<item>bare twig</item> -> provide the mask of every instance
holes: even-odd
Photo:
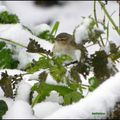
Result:
[[[120,35],[120,30],[116,24],[115,23],[111,16],[109,14],[105,7],[104,3],[100,0],[98,0],[98,1],[102,8],[107,17],[111,23],[114,27],[114,28],[119,35]]]

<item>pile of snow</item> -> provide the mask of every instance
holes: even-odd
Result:
[[[49,102],[44,102],[36,104],[33,108],[34,112],[34,114],[37,118],[41,119],[46,117],[57,111],[58,109],[62,107],[62,106],[57,103]]]
[[[45,100],[46,101],[50,101],[56,103],[63,104],[64,102],[63,97],[58,95],[60,94],[59,93],[55,91],[51,91],[50,96],[47,96]]]
[[[88,35],[88,29],[91,22],[91,19],[87,18],[85,19],[84,19],[82,23],[76,28],[75,32],[74,36],[75,34],[75,40],[76,44],[81,44],[83,40],[87,40],[89,36]]]
[[[29,98],[31,89],[32,86],[28,83],[23,80],[23,81],[20,82],[18,86],[19,86],[17,90],[17,93],[16,100],[22,100],[28,102],[29,102]]]
[[[13,105],[6,113],[3,117],[3,119],[35,119],[37,118],[33,116],[33,112],[30,105],[26,102],[21,100],[16,100],[18,101],[15,101]]]

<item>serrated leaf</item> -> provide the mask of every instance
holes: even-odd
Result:
[[[50,55],[51,57],[52,54],[49,49],[47,52],[47,50],[42,48],[40,44],[38,44],[38,42],[30,38],[30,41],[27,47],[27,52],[36,53],[41,53],[39,54],[43,53],[42,54]]]
[[[75,102],[79,101],[83,96],[78,92],[74,90],[64,86],[55,85],[51,85],[46,83],[41,83],[43,84],[37,84],[32,87],[32,91],[37,91],[38,95],[33,102],[32,106],[33,104],[33,106],[37,103],[39,103],[45,100],[46,96],[49,96],[51,91],[53,91],[53,90],[58,92],[60,96],[63,96],[64,101],[64,105],[67,105],[72,103]]]
[[[5,101],[1,100],[0,101],[0,119],[2,119],[2,117],[6,112],[8,109],[8,107]]]

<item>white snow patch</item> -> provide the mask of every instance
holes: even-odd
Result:
[[[45,32],[46,31],[50,31],[50,29],[51,29],[49,25],[45,24],[39,24],[41,25],[37,25],[34,29],[35,34],[36,36],[40,34],[41,33]]]
[[[3,119],[35,119],[34,115],[33,117],[33,112],[30,105],[26,102],[21,100],[17,100],[19,101],[15,101],[13,105],[6,113],[3,117]]]
[[[0,6],[0,13],[5,12],[3,11],[8,11],[6,7],[7,6],[1,5]]]
[[[32,86],[28,83],[24,81],[21,81],[18,86],[19,86],[17,90],[17,95],[15,99],[16,100],[22,100],[28,102],[29,102],[29,96],[31,89]]]
[[[45,100],[46,101],[48,101],[56,103],[62,104],[64,101],[62,96],[59,96],[59,93],[55,91],[51,91],[50,96],[47,96]]]
[[[56,111],[60,108],[63,107],[57,103],[47,102],[44,102],[36,104],[33,108],[34,112],[34,115],[39,118],[39,119],[44,118],[48,116]]]
[[[87,18],[85,18],[81,24],[76,28],[75,33],[75,40],[76,44],[78,44],[82,43],[83,40],[87,40],[88,38],[88,28],[91,22],[91,19]]]

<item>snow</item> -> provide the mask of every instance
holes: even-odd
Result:
[[[45,100],[46,101],[55,102],[53,103],[63,104],[64,101],[62,96],[60,96],[58,95],[60,94],[55,91],[51,91],[50,96],[47,96]]]
[[[92,21],[88,18],[85,18],[83,22],[76,28],[75,32],[74,36],[75,34],[75,40],[76,44],[81,44],[83,40],[87,40],[88,38],[88,29],[91,22]]]
[[[31,91],[31,87],[33,87],[28,83],[23,80],[19,83],[18,87],[19,86],[17,90],[17,95],[15,99],[16,100],[22,100],[28,102],[29,102],[29,96]]]
[[[5,12],[3,11],[8,11],[6,7],[6,6],[1,5],[0,8],[0,13]]]
[[[119,101],[120,99],[120,93],[119,95],[120,87],[120,72],[114,76],[107,80],[97,88],[94,92],[90,93],[89,94],[88,96],[81,100],[77,103],[64,107],[60,109],[51,115],[52,116],[47,117],[47,119],[54,118],[54,119],[57,118],[62,119],[60,118],[69,119],[73,119],[71,118],[78,119],[105,119],[107,117],[107,113],[111,110],[112,110],[115,105],[115,103]],[[105,113],[102,115],[98,115],[96,116],[91,113],[98,113],[96,112],[101,113]]]
[[[4,100],[6,103],[8,107],[9,110],[12,106],[14,102],[13,99],[4,97],[2,96],[0,96],[0,100]]]
[[[51,29],[49,25],[45,24],[39,24],[41,25],[37,25],[34,29],[35,34],[36,36],[40,34],[41,33],[45,32],[46,31],[50,31],[50,29]]]
[[[60,108],[63,107],[57,103],[49,102],[43,102],[41,103],[36,104],[33,108],[34,112],[34,114],[35,116],[40,119],[45,118],[47,116],[48,116],[56,111]]]
[[[3,117],[3,119],[35,119],[34,115],[33,117],[33,112],[30,105],[26,102],[21,100],[16,100],[18,101],[15,101],[13,105],[6,113]]]

